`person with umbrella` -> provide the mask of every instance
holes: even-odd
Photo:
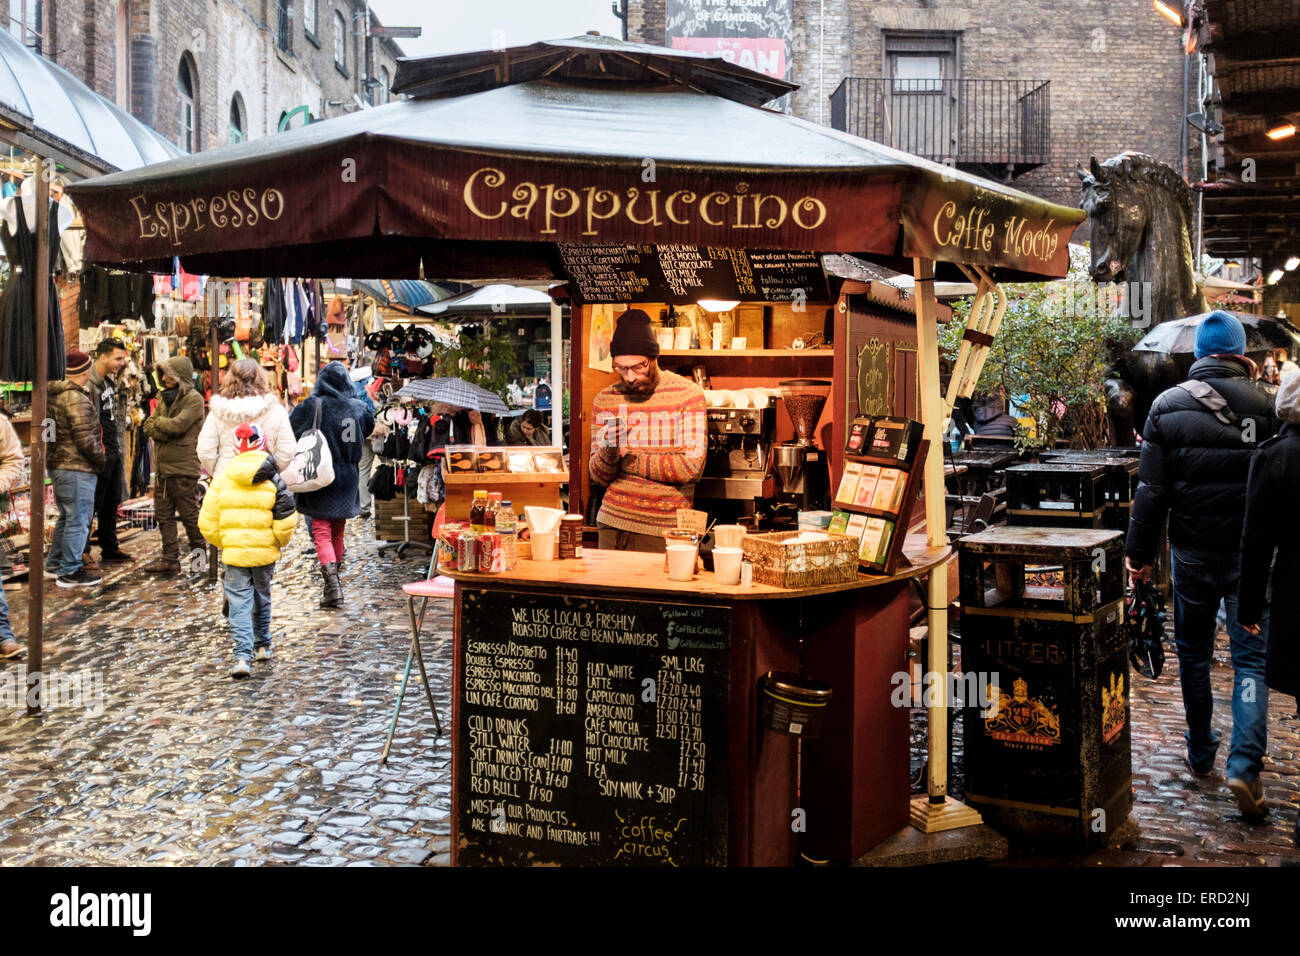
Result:
[[[1270,437],[1275,428],[1272,402],[1250,379],[1253,363],[1245,357],[1246,335],[1242,323],[1229,313],[1216,310],[1199,324],[1189,380],[1162,392],[1152,404],[1143,434],[1139,479],[1126,540],[1126,564],[1135,581],[1147,582],[1166,515],[1169,519],[1175,634],[1187,728],[1187,763],[1194,776],[1211,776],[1220,740],[1211,727],[1213,706],[1210,678],[1219,603],[1224,600],[1234,675],[1232,740],[1227,764],[1228,784],[1243,814],[1257,817],[1266,810],[1259,775],[1266,746],[1268,693],[1264,678],[1267,614],[1261,622],[1263,633],[1253,634],[1238,622],[1239,555],[1249,470],[1258,443]]]
[[[300,438],[313,428],[319,406],[319,431],[324,438],[333,464],[334,480],[324,488],[295,494],[297,510],[312,519],[311,530],[324,583],[320,607],[325,608],[343,607],[344,599],[340,578],[340,565],[345,554],[344,531],[346,520],[359,515],[359,466],[363,443],[374,428],[374,415],[355,396],[348,369],[340,361],[332,361],[321,370],[310,395],[290,413],[290,423],[295,435]]]

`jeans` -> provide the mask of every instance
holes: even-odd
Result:
[[[344,531],[347,519],[325,519],[317,518],[312,520],[310,527],[311,533],[316,549],[319,562],[323,565],[335,563],[345,556],[344,541]]]
[[[224,566],[224,592],[229,605],[228,612],[235,643],[234,658],[251,660],[255,647],[270,646],[271,598],[271,585],[275,564],[254,567]]]
[[[3,643],[16,640],[9,618],[9,606],[2,587],[0,587],[0,643]]]
[[[52,471],[52,484],[58,507],[58,517],[53,533],[46,568],[64,576],[76,574],[82,568],[82,558],[88,539],[94,510],[97,476],[93,473],[73,470],[59,469]]]
[[[199,505],[197,494],[197,477],[185,476],[174,476],[158,479],[154,495],[156,516],[162,544],[162,555],[164,559],[176,560],[180,558],[176,522],[177,516],[185,526],[191,557],[196,551],[206,556],[207,544],[198,527]]]
[[[369,440],[362,442],[361,456],[359,464],[359,498],[361,511],[370,511],[372,507],[372,496],[368,486],[371,477],[375,456]]]
[[[1220,740],[1211,727],[1213,703],[1210,677],[1219,602],[1224,601],[1234,682],[1231,706],[1233,727],[1227,767],[1227,776],[1252,781],[1258,777],[1266,748],[1268,692],[1264,677],[1269,618],[1267,604],[1260,625],[1260,635],[1251,635],[1237,623],[1237,593],[1240,568],[1238,555],[1206,552],[1171,547],[1176,646],[1180,665],[1181,685],[1188,730],[1186,735],[1189,759],[1197,770],[1212,765]]]
[[[97,523],[97,539],[101,555],[117,553],[120,549],[117,531],[117,507],[126,496],[126,491],[122,459],[118,457],[109,457],[105,470],[98,477],[95,495],[95,508]]]

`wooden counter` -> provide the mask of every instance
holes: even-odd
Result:
[[[688,583],[669,582],[660,555],[585,549],[583,558],[549,562],[522,561],[518,570],[500,574],[451,573],[456,580],[453,709],[453,861],[459,865],[568,864],[793,865],[801,852],[812,859],[853,860],[907,823],[910,791],[908,709],[890,702],[906,664],[912,578],[947,564],[950,548],[931,549],[916,535],[906,543],[911,567],[891,577],[861,575],[851,584],[801,589],[722,586],[707,572]],[[802,797],[796,776],[799,738],[763,730],[758,679],[769,670],[793,672],[826,682],[835,692],[818,737],[802,741]]]
[[[756,583],[748,587],[720,584],[712,572],[697,573],[691,582],[671,581],[663,570],[663,555],[585,548],[583,558],[549,561],[520,560],[517,570],[494,574],[450,571],[440,573],[472,585],[489,584],[519,588],[554,587],[573,587],[592,593],[642,594],[649,596],[671,595],[674,600],[696,595],[743,601],[802,598],[879,586],[926,574],[932,568],[950,561],[954,555],[951,547],[930,548],[923,535],[913,533],[905,542],[904,553],[910,565],[891,575],[860,575],[852,582],[814,587],[790,589]]]

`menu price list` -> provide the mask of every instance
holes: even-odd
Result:
[[[658,302],[684,304],[707,298],[781,302],[822,301],[828,297],[826,277],[819,256],[814,252],[748,250],[732,248],[674,244],[644,245],[560,243],[557,250],[564,271],[575,284],[580,302]]]
[[[460,649],[462,672],[457,732],[458,862],[462,865],[725,865],[726,857],[730,609],[726,608],[466,590],[462,600]]]

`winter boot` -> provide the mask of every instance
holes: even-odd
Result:
[[[321,565],[321,570],[324,583],[323,593],[320,603],[320,608],[340,608],[344,602],[338,578],[338,569],[335,563]]]

